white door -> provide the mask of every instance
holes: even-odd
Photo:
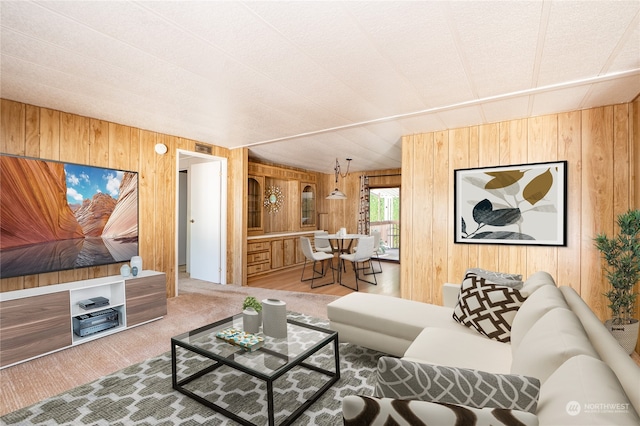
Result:
[[[221,275],[222,270],[221,265],[222,220],[221,222],[222,190],[221,161],[211,161],[191,165],[189,172],[189,226],[189,240],[188,267],[191,278],[222,284]]]

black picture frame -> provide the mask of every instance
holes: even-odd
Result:
[[[462,169],[454,169],[454,243],[553,246],[566,246],[567,219],[567,161],[549,162]]]

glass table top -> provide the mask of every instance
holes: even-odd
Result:
[[[172,343],[214,360],[223,361],[227,364],[246,369],[267,376],[274,375],[283,367],[301,358],[305,358],[308,353],[327,343],[337,333],[331,330],[313,326],[288,318],[287,331],[287,338],[273,338],[262,333],[262,327],[257,335],[264,338],[264,342],[259,349],[251,351],[246,350],[216,337],[216,333],[228,328],[243,329],[242,313],[234,316],[179,335],[172,338]]]

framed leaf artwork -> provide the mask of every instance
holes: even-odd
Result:
[[[567,161],[553,162],[454,170],[454,208],[455,224],[454,243],[566,246],[566,207]]]

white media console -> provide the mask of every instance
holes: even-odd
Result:
[[[166,277],[164,273],[145,270],[135,277],[112,276],[8,292],[0,293],[0,369],[53,352],[86,342],[161,318],[167,313],[166,292]],[[118,314],[118,324],[111,328],[81,337],[73,332],[73,318],[94,313],[106,309],[114,309]],[[92,309],[82,309],[77,302],[97,297],[109,298],[109,304]]]

